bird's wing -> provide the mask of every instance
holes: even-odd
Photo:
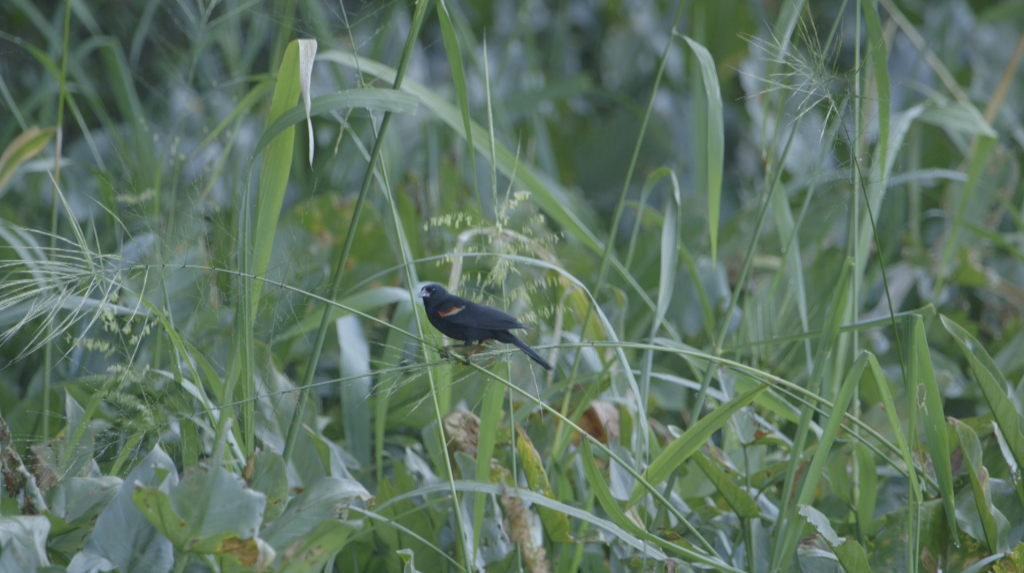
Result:
[[[494,308],[461,299],[456,302],[443,306],[437,311],[443,320],[452,324],[490,330],[499,330],[520,329],[525,327],[519,320],[514,317]]]

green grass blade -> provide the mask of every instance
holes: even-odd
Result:
[[[859,489],[856,505],[856,514],[860,532],[862,536],[866,537],[874,534],[872,523],[875,510],[877,505],[878,492],[878,477],[874,454],[867,446],[857,442],[854,451],[856,458],[859,475],[858,483]]]
[[[672,471],[683,463],[706,442],[710,439],[712,434],[723,427],[735,413],[749,404],[763,392],[769,388],[765,384],[746,392],[721,405],[691,427],[662,451],[651,463],[643,475],[648,484],[657,485],[664,481]],[[641,499],[648,489],[638,482],[630,496],[629,505],[633,505]]]
[[[476,156],[473,140],[473,133],[464,66],[457,34],[453,25],[446,0],[438,0],[436,9],[442,34],[443,41],[451,72],[459,109],[461,113],[465,137],[467,141],[473,183],[481,218],[483,216],[481,199],[477,181],[475,160]]]
[[[823,467],[843,421],[868,362],[869,353],[864,352],[853,364],[842,385],[812,459],[805,472],[797,501],[797,506],[807,506],[812,502],[821,476]],[[786,524],[781,533],[783,537],[780,551],[774,556],[772,568],[776,569],[786,566],[791,560],[803,528],[801,522],[795,520],[796,511],[787,517]]]
[[[503,399],[505,394],[503,385],[495,383],[490,383],[485,386],[480,419],[480,423],[477,447],[476,472],[475,479],[483,483],[491,482],[491,461],[495,447],[499,423],[501,418]],[[478,551],[484,516],[484,494],[476,494],[474,501],[474,548]]]
[[[898,413],[887,380],[881,367],[874,355],[868,355],[869,368],[876,385],[877,391],[881,399],[891,429],[895,437],[903,461],[908,470],[911,494],[911,498],[918,502],[922,501],[923,497],[910,449],[903,432],[901,423],[898,417]],[[866,515],[870,519],[870,514]]]
[[[703,153],[706,154],[707,164],[703,167],[707,171],[703,180],[707,182],[708,218],[712,265],[716,263],[724,158],[724,136],[722,98],[714,59],[706,48],[688,36],[683,37],[696,56],[703,82],[707,107],[705,119],[707,128]]]
[[[965,214],[977,188],[985,172],[989,157],[999,141],[994,138],[978,138],[968,170],[968,180],[961,192],[961,199],[957,209],[953,225],[945,244],[939,266],[936,272],[937,276],[933,292],[938,296],[942,288],[949,263],[957,244],[958,235],[961,227],[963,226]]]
[[[868,38],[873,64],[873,70],[876,83],[879,131],[879,139],[876,160],[880,162],[878,174],[878,179],[884,184],[887,173],[890,114],[890,84],[887,66],[887,52],[876,4],[869,0],[860,0],[868,30]]]
[[[640,524],[627,516],[612,495],[608,485],[596,464],[589,440],[582,440],[580,446],[580,454],[587,480],[587,484],[596,497],[599,503],[611,520],[624,529],[635,535],[642,535],[646,532]]]
[[[840,325],[847,308],[850,289],[849,282],[853,263],[848,258],[844,264],[832,296],[816,351],[813,369],[806,389],[809,395],[817,397],[828,368],[828,357],[834,353]],[[788,559],[793,549],[786,549],[783,543],[796,534],[793,530],[802,527],[795,519],[795,509],[789,492],[795,491],[799,473],[805,462],[802,456],[814,411],[809,408],[804,408],[793,440],[793,455],[788,464],[783,490],[784,494],[779,514],[786,519],[783,529],[783,534],[776,537],[772,562],[773,568],[783,565],[782,559]]]
[[[735,483],[728,473],[720,467],[721,463],[699,450],[693,454],[693,459],[739,518],[748,519],[759,517],[760,513],[757,504],[749,492]]]
[[[946,515],[954,540],[959,542],[955,512],[955,502],[953,480],[950,457],[950,447],[946,430],[946,417],[943,409],[942,400],[936,381],[932,362],[927,342],[922,318],[916,318],[913,322],[910,343],[910,363],[909,376],[911,380],[909,387],[916,388],[923,385],[925,393],[923,422],[928,448]],[[917,401],[916,393],[911,398]]]
[[[264,276],[268,267],[275,234],[292,163],[295,131],[293,124],[280,131],[267,146],[263,158],[259,180],[256,209],[254,214],[252,256],[252,272],[254,276]],[[300,88],[298,74],[298,50],[296,41],[288,45],[279,69],[267,122],[269,128],[283,115],[295,106],[299,98]],[[253,314],[258,306],[262,285],[258,280],[253,286],[251,302]],[[299,121],[302,117],[302,107],[300,107]]]

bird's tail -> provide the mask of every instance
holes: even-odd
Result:
[[[552,365],[548,362],[538,353],[528,345],[513,334],[508,333],[508,339],[500,341],[513,344],[541,366],[547,370],[552,370]]]

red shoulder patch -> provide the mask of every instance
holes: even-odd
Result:
[[[446,318],[462,311],[466,307],[461,307],[453,305],[447,309],[438,311],[438,315],[443,318]]]

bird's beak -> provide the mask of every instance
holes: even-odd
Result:
[[[417,295],[417,298],[423,299],[427,297],[428,295],[425,287],[423,288],[421,288],[421,289]]]

